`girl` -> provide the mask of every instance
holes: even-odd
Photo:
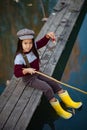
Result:
[[[18,39],[18,43],[15,57],[14,64],[14,73],[16,77],[28,77],[28,82],[30,87],[36,88],[42,90],[47,99],[51,105],[55,110],[57,113],[57,114],[66,119],[68,119],[72,117],[72,115],[71,113],[64,110],[61,106],[58,100],[56,99],[54,94],[56,93],[61,99],[65,104],[66,106],[77,109],[78,107],[79,109],[82,105],[82,102],[74,102],[70,97],[67,91],[63,90],[56,82],[49,79],[43,76],[36,74],[36,71],[39,71],[39,56],[37,50],[38,49],[39,49],[46,45],[50,39],[55,40],[55,36],[53,32],[51,32],[47,33],[44,37],[35,43],[34,40],[34,34],[35,34],[33,30],[27,29],[26,28],[17,32]],[[31,66],[27,68],[27,65],[23,57],[23,53],[26,56],[28,61],[30,65]]]

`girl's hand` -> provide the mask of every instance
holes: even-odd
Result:
[[[30,68],[23,68],[23,73],[24,75],[28,73],[31,74],[31,75],[36,73],[35,70],[36,69]]]
[[[54,32],[50,32],[46,34],[46,37],[52,39],[53,42],[57,40],[56,39]]]

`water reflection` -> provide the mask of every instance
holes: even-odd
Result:
[[[87,80],[86,81],[87,73],[87,52],[86,50],[87,46],[86,41],[87,43],[87,35],[86,37],[87,31],[87,23],[86,25],[87,19],[87,15],[86,13],[85,18],[82,25],[80,30],[75,44],[72,52],[68,62],[66,68],[64,72],[65,73],[63,74],[67,76],[64,76],[63,75],[62,80],[68,81],[66,82],[70,82],[71,80],[71,84],[73,80],[74,82],[78,87],[80,84],[80,88],[82,85],[82,89],[85,88],[86,88]],[[72,77],[72,81],[71,79]]]

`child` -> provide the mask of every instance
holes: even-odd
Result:
[[[28,79],[30,87],[36,88],[42,90],[47,99],[53,108],[54,108],[58,115],[66,119],[68,119],[72,117],[72,115],[71,113],[64,110],[61,106],[59,102],[55,97],[54,95],[55,93],[58,94],[58,95],[65,104],[66,106],[77,109],[78,107],[79,109],[82,105],[82,102],[74,102],[70,97],[67,91],[62,89],[56,82],[49,79],[43,76],[36,74],[36,71],[39,71],[39,60],[40,62],[39,56],[37,50],[38,49],[39,49],[46,45],[50,39],[55,40],[55,36],[53,32],[51,32],[47,33],[44,37],[35,43],[34,40],[34,34],[35,34],[33,30],[27,29],[26,28],[17,32],[18,40],[19,38],[18,43],[15,57],[14,64],[14,73],[16,77],[27,77],[28,75]],[[26,63],[24,59],[22,54],[24,54],[27,58],[30,65],[31,66],[27,68]]]

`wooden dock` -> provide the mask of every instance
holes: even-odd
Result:
[[[68,43],[68,47],[70,43],[68,42],[70,37],[71,37],[73,30],[76,26],[76,23],[79,18],[80,14],[81,14],[82,8],[85,2],[85,0],[68,0],[65,2],[62,1],[64,0],[59,0],[55,7],[54,6],[54,10],[52,13],[49,17],[47,21],[44,25],[36,39],[37,40],[41,38],[43,36],[48,32],[52,31],[55,32],[55,33],[57,40],[55,44],[52,43],[52,41],[48,41],[50,42],[44,47],[40,50],[39,50],[41,61],[40,67],[41,71],[51,76],[54,75],[55,77],[56,70],[59,62],[63,60],[65,60],[65,61],[64,68],[66,64],[70,53],[72,49],[74,43],[71,44],[73,45],[69,48],[69,52],[67,58],[66,56],[63,58],[65,50],[66,50],[67,46]],[[21,78],[16,78],[14,75],[11,80],[9,85],[6,88],[0,97],[0,130],[26,130],[35,111],[41,100],[41,98],[43,94],[42,92],[36,89],[30,88],[26,82]],[[63,71],[59,73],[62,75]],[[79,5],[78,3],[79,1]]]

